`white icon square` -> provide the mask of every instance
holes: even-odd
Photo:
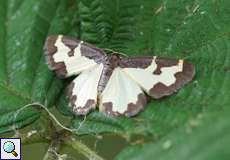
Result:
[[[1,149],[0,160],[21,160],[21,139],[19,138],[0,138],[0,143]]]

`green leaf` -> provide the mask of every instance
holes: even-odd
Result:
[[[20,1],[8,0],[10,1],[0,0],[0,46],[0,125],[0,133],[12,130],[14,127],[18,128],[31,123],[39,117],[39,113],[38,110],[31,106],[19,111],[24,105],[34,102],[39,102],[48,106],[53,106],[59,96],[63,83],[53,76],[53,75],[48,69],[43,56],[43,45],[48,33],[70,33],[73,25],[77,22],[73,22],[72,17],[75,16],[76,5],[73,5],[71,9],[69,9],[70,3],[65,1],[53,0],[52,1],[46,0],[36,1],[38,0],[24,0]],[[67,20],[62,18],[68,15]],[[65,27],[66,25],[70,27]]]
[[[230,92],[229,88],[230,84],[230,75],[228,69],[230,65],[230,58],[228,53],[230,52],[230,22],[228,18],[230,14],[228,7],[230,2],[226,0],[218,1],[207,1],[197,0],[191,1],[181,0],[171,1],[163,0],[153,1],[149,0],[141,1],[116,1],[116,5],[112,9],[108,6],[115,2],[96,0],[85,3],[80,3],[79,13],[82,18],[81,22],[82,26],[86,25],[81,31],[81,35],[85,38],[97,42],[99,46],[112,46],[117,50],[122,51],[130,55],[136,54],[141,55],[156,55],[177,58],[184,58],[194,64],[196,68],[196,76],[194,81],[185,86],[176,94],[161,100],[151,100],[144,111],[136,117],[130,118],[114,118],[108,117],[96,111],[87,116],[83,124],[81,124],[82,118],[75,118],[73,121],[73,127],[78,128],[80,124],[79,134],[85,134],[110,132],[128,136],[137,135],[148,135],[163,136],[169,133],[176,128],[182,126],[191,118],[196,116],[197,114],[221,110],[225,110],[230,104],[229,98]],[[112,10],[110,14],[106,14],[108,7]],[[100,41],[103,37],[108,38]],[[108,20],[113,19],[112,23]]]
[[[134,118],[111,118],[95,112],[86,117],[86,121],[81,125],[82,119],[76,117],[73,121],[73,126],[77,128],[81,123],[80,134],[90,134],[108,132],[116,133],[128,137],[136,135],[142,135],[147,138],[154,139],[154,142],[146,143],[125,149],[117,159],[151,159],[156,156],[156,159],[189,159],[192,155],[197,154],[196,159],[217,159],[216,155],[220,155],[224,158],[227,153],[226,148],[229,148],[228,137],[229,129],[216,131],[220,127],[229,127],[228,123],[227,115],[213,126],[214,131],[211,133],[212,125],[211,118],[206,121],[198,132],[188,136],[183,130],[183,126],[187,124],[198,115],[203,114],[211,115],[215,112],[215,117],[221,117],[230,104],[229,96],[230,76],[229,72],[230,60],[229,51],[230,53],[230,23],[227,18],[230,14],[228,7],[230,3],[227,1],[187,1],[183,0],[171,1],[159,1],[159,3],[147,0],[141,2],[138,6],[140,10],[128,18],[134,19],[131,32],[122,31],[119,35],[127,35],[127,39],[120,38],[116,41],[121,43],[116,49],[122,51],[131,55],[135,54],[140,55],[156,55],[179,58],[183,58],[194,63],[196,70],[196,76],[194,81],[183,88],[176,94],[158,101],[153,100],[148,104],[143,112]],[[167,154],[162,149],[161,144],[168,139],[161,140],[165,135],[171,140],[178,136],[172,143],[178,146]],[[212,141],[214,136],[218,137],[224,135],[220,141]],[[187,146],[187,151],[185,154],[182,149]],[[202,150],[205,146],[210,146],[210,149]],[[131,37],[127,34],[132,34],[134,38],[128,39]],[[114,41],[108,42],[112,47]],[[206,136],[205,140],[200,143],[201,139]],[[122,23],[118,26],[122,28]],[[202,138],[197,138],[200,134]],[[130,5],[136,2],[132,1]],[[124,4],[120,1],[120,5]]]
[[[197,117],[195,119],[191,119],[185,126],[171,132],[169,135],[158,141],[135,146],[127,149],[120,153],[115,159],[120,160],[126,159],[133,160],[146,160],[150,159],[165,160],[184,160],[182,159],[191,160],[215,160],[219,159],[224,160],[228,160],[230,155],[229,151],[230,143],[230,127],[229,123],[230,117],[229,118],[230,110],[228,109],[225,113],[217,112],[209,114],[201,114]]]

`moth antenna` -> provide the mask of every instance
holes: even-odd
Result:
[[[128,55],[122,52],[114,52],[121,55],[125,57],[128,57]]]
[[[116,52],[114,50],[107,48],[101,48],[105,51],[112,52]]]
[[[124,53],[122,52],[117,52],[111,49],[107,48],[103,48],[104,51],[106,51],[114,53],[119,54],[125,57],[127,57],[129,56]]]

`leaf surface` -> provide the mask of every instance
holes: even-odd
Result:
[[[36,1],[38,0],[27,0],[17,1],[11,0],[7,1],[1,0],[0,3],[0,49],[0,123],[0,132],[4,132],[12,130],[14,127],[18,128],[31,123],[39,117],[39,113],[36,107],[31,106],[20,110],[24,106],[34,102],[38,102],[46,105],[47,106],[53,106],[60,94],[63,84],[59,79],[55,78],[51,72],[48,69],[43,56],[43,48],[44,42],[48,33],[55,33],[54,25],[58,23],[60,27],[55,27],[56,31],[64,33],[66,32],[70,32],[70,28],[62,27],[60,26],[64,23],[68,25],[72,23],[72,16],[68,16],[69,19],[62,20],[64,16],[62,11],[69,10],[63,13],[67,14],[73,13],[73,9],[69,9],[69,4],[63,1],[53,0],[52,1],[46,0]]]
[[[230,58],[229,54],[230,50],[230,21],[227,20],[230,15],[228,7],[230,4],[227,0],[219,1],[205,1],[200,0],[188,1],[184,0],[170,1],[165,0],[153,1],[148,0],[142,1],[130,1],[129,3],[121,1],[116,5],[111,10],[119,11],[118,13],[108,14],[103,13],[109,8],[109,2],[102,3],[102,1],[97,0],[86,3],[81,3],[82,6],[79,11],[81,16],[83,16],[81,23],[88,25],[82,30],[81,35],[87,39],[87,37],[91,38],[95,36],[96,42],[101,46],[113,46],[118,50],[131,55],[154,55],[177,58],[182,58],[193,63],[196,68],[196,75],[194,81],[185,86],[177,93],[169,97],[159,100],[151,100],[148,104],[143,112],[134,118],[113,118],[105,116],[103,114],[96,112],[91,113],[86,119],[79,132],[83,134],[107,132],[115,132],[124,135],[155,135],[162,136],[169,133],[176,128],[182,126],[191,118],[195,117],[197,114],[216,111],[223,110],[230,104],[229,97],[230,76],[229,73]],[[77,117],[73,122],[73,126],[78,127],[82,119]],[[101,30],[106,31],[107,28],[112,28],[110,31],[101,33],[95,30]],[[108,37],[103,43],[98,36]],[[94,26],[99,26],[94,29],[95,33],[89,29]],[[109,21],[114,15],[118,18],[113,18],[113,23]],[[89,16],[97,16],[91,20]],[[100,21],[96,20],[100,17]],[[116,24],[114,28],[112,24]],[[108,35],[114,35],[109,37]],[[112,16],[109,18],[105,17]]]

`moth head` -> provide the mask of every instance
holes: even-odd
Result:
[[[121,55],[115,52],[110,55],[112,56],[110,56],[112,60],[120,60],[121,56]]]
[[[106,63],[114,67],[116,67],[118,64],[121,58],[121,56],[120,55],[116,53],[111,53],[113,54],[109,54],[107,58]]]

